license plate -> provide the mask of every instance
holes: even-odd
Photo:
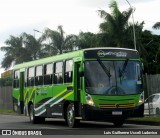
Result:
[[[112,115],[122,115],[122,111],[112,111]]]

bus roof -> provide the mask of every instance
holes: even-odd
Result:
[[[122,50],[135,51],[135,52],[138,50],[124,48],[120,48],[106,47],[99,47],[97,48],[89,48],[75,51],[62,54],[58,55],[45,58],[32,61],[26,62],[19,64],[15,65],[13,68],[13,70],[15,70],[23,68],[30,67],[43,64],[50,63],[55,62],[53,61],[58,61],[66,59],[70,59],[76,57],[83,57],[84,50],[85,51],[100,50],[108,49],[112,50],[113,49]]]
[[[118,49],[116,50],[120,49],[118,50],[124,50],[133,51],[137,52],[138,51],[134,49],[124,48],[110,47],[99,47],[95,48],[89,48],[83,49],[83,51],[92,50],[96,50],[100,49],[98,50],[105,49]]]

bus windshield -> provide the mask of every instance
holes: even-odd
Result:
[[[127,59],[126,60],[116,61],[106,61],[102,60],[92,61],[85,61],[85,86],[86,92],[91,94],[110,95],[125,95],[141,93],[142,91],[142,79],[141,75],[140,62]]]

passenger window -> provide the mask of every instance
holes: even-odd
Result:
[[[63,82],[63,62],[57,62],[56,64],[55,62],[54,75],[54,84],[62,84]]]
[[[46,64],[48,65],[44,65],[44,85],[47,85],[52,84],[53,74],[53,64]]]
[[[32,67],[28,69],[27,76],[27,86],[34,86],[34,77],[35,71],[34,67]]]
[[[64,82],[67,83],[71,83],[72,81],[72,77],[73,71],[72,67],[73,65],[73,61],[71,60],[67,60],[65,63],[65,69]]]
[[[38,85],[43,85],[43,72],[42,74],[43,70],[42,71],[43,67],[41,64],[41,66],[37,66],[36,68],[35,77],[35,83],[36,87]]]
[[[14,72],[14,80],[13,84],[14,82],[13,87],[15,88],[19,88],[19,84],[20,74],[19,70],[15,71]]]

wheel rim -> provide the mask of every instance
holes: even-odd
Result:
[[[68,120],[68,124],[71,126],[73,124],[74,120],[74,110],[72,106],[68,111],[67,120]]]
[[[30,120],[33,121],[33,108],[31,106],[30,115]]]

